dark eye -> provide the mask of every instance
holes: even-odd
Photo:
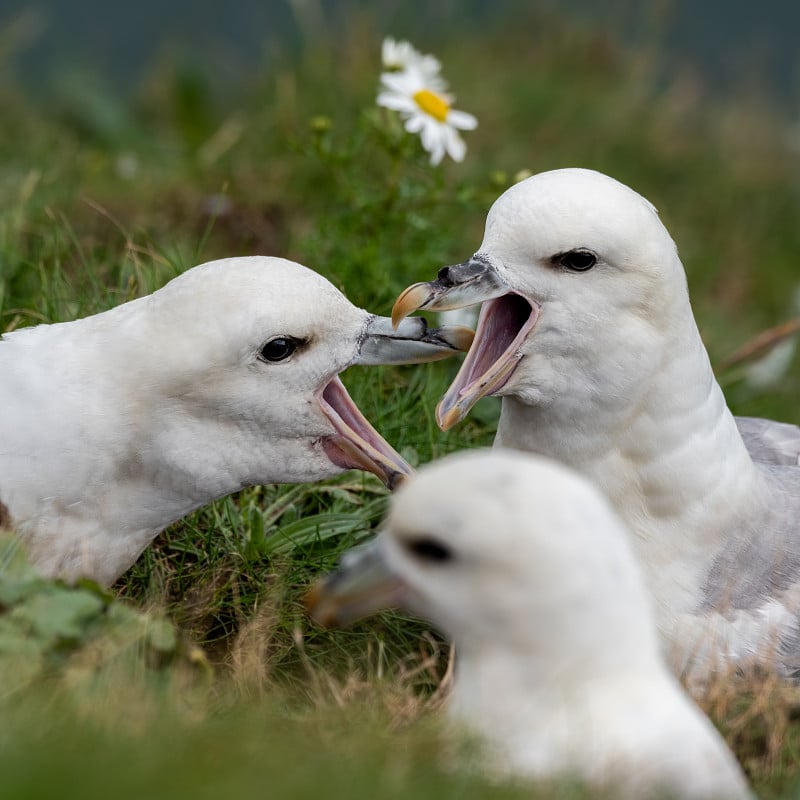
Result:
[[[452,560],[452,551],[446,546],[434,539],[428,537],[405,541],[406,549],[420,559],[440,563],[446,562]]]
[[[298,341],[290,337],[280,336],[270,340],[263,345],[260,351],[260,356],[264,361],[271,362],[278,362],[284,360],[294,353],[298,345]]]
[[[562,266],[570,270],[580,272],[590,270],[597,262],[597,255],[588,249],[575,249],[554,257],[555,261]]]

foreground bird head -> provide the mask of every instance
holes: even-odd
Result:
[[[437,280],[412,286],[399,297],[392,314],[396,322],[418,308],[442,310],[483,302],[473,347],[437,411],[437,420],[444,430],[459,422],[481,396],[514,394],[532,405],[570,398],[577,404],[600,395],[635,398],[645,371],[658,368],[660,332],[683,320],[689,310],[685,276],[674,244],[651,203],[626,186],[602,174],[587,169],[562,169],[536,175],[513,186],[495,202],[487,218],[484,240],[475,255],[463,263],[441,269]],[[523,360],[527,361],[525,371],[516,369]]]
[[[309,594],[310,613],[323,624],[345,624],[383,607],[400,607],[431,620],[458,644],[460,656],[468,659],[478,653],[505,653],[532,660],[548,673],[579,669],[596,676],[625,662],[656,659],[657,645],[648,614],[649,603],[631,555],[623,527],[605,499],[586,479],[550,460],[505,450],[461,452],[426,466],[395,493],[383,530],[374,540],[344,555],[341,570],[322,580]],[[611,650],[600,645],[610,639],[615,643]],[[531,660],[525,660],[522,669],[531,670]]]

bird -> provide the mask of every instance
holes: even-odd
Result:
[[[316,481],[355,467],[377,474],[390,488],[413,470],[374,429],[351,400],[338,374],[351,365],[404,363],[437,359],[467,348],[472,332],[457,328],[429,329],[423,319],[393,331],[391,321],[356,307],[324,277],[303,265],[277,257],[250,256],[209,261],[184,272],[153,293],[84,319],[7,331],[0,341],[0,499],[33,564],[44,575],[71,581],[86,577],[106,585],[119,578],[163,528],[198,507],[249,485]]]
[[[661,655],[649,597],[624,524],[600,491],[585,477],[551,459],[506,449],[460,451],[424,466],[392,496],[388,516],[376,537],[344,554],[338,570],[318,580],[305,598],[311,617],[322,625],[343,625],[384,607],[398,607],[429,620],[455,643],[456,665],[447,711],[451,725],[478,741],[483,769],[492,777],[543,782],[576,781],[606,797],[743,798],[752,797],[737,761],[714,726],[687,695]]]
[[[740,434],[753,460],[758,462],[796,466],[800,465],[800,426],[768,419],[736,416],[735,420]]]
[[[482,302],[474,343],[436,411],[438,425],[446,430],[461,420],[482,396],[502,396],[495,445],[551,456],[587,476],[608,496],[629,529],[654,599],[658,627],[676,670],[700,682],[721,671],[764,667],[790,677],[800,676],[800,429],[793,425],[732,415],[712,369],[692,312],[686,276],[675,245],[653,204],[629,187],[602,173],[580,167],[541,172],[514,185],[499,197],[488,212],[482,245],[466,262],[442,268],[434,281],[412,285],[399,296],[391,315],[396,323],[418,308],[441,310]]]

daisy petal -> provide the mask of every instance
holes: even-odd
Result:
[[[432,152],[439,139],[438,125],[430,118],[426,117],[422,117],[423,124],[421,130],[421,139],[424,149],[429,152]]]
[[[456,128],[463,130],[472,130],[476,128],[478,123],[476,117],[466,112],[451,109],[448,114],[447,118],[447,122]]]
[[[466,145],[461,137],[455,129],[451,127],[446,127],[445,140],[445,147],[450,157],[457,162],[463,161],[466,153]]]
[[[420,58],[418,63],[421,70],[429,75],[434,75],[440,72],[441,68],[441,64],[438,59],[431,55],[425,55]]]
[[[406,119],[405,126],[406,131],[413,134],[419,133],[423,127],[425,123],[424,117],[419,114],[414,114]]]
[[[441,141],[437,139],[435,147],[431,151],[431,159],[430,163],[434,166],[437,166],[442,160],[445,154],[445,149]]]
[[[403,94],[411,95],[415,92],[424,87],[424,82],[421,75],[413,70],[405,70],[405,71],[393,73],[382,73],[380,79],[385,89]]]
[[[384,66],[395,65],[393,64],[398,63],[396,54],[397,50],[395,41],[392,37],[387,37],[383,40],[382,47],[382,62]]]
[[[391,92],[380,92],[376,101],[379,106],[402,112],[414,112],[416,109],[416,105],[412,99],[407,96]]]

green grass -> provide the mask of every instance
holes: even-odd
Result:
[[[103,88],[68,87],[47,104],[34,104],[14,85],[0,83],[4,122],[0,135],[0,330],[81,317],[151,291],[194,263],[228,255],[262,253],[292,257],[327,275],[357,303],[386,315],[401,288],[469,255],[480,242],[485,211],[520,171],[576,165],[601,169],[628,183],[656,203],[682,254],[699,325],[715,363],[764,329],[793,315],[800,249],[800,162],[783,146],[783,118],[748,101],[722,103],[678,78],[666,85],[655,80],[650,51],[627,52],[604,35],[552,15],[518,10],[513,18],[432,43],[463,108],[480,117],[465,163],[432,170],[418,145],[374,105],[381,36],[365,11],[336,39],[316,38],[220,98],[197,71],[161,65],[129,101]],[[339,633],[315,630],[305,618],[300,598],[315,575],[331,567],[343,550],[376,530],[386,505],[387,495],[372,477],[352,473],[319,485],[254,488],[212,504],[169,528],[113,588],[113,597],[174,621],[180,644],[170,659],[153,660],[139,644],[120,663],[96,656],[109,633],[100,627],[70,643],[30,690],[3,699],[0,762],[4,797],[69,796],[212,796],[240,791],[296,796],[514,797],[521,793],[442,768],[437,726],[426,708],[444,672],[447,649],[419,622],[389,613]],[[445,435],[433,423],[433,407],[454,374],[454,363],[352,371],[343,377],[358,404],[386,438],[413,462],[424,463],[451,451],[492,442],[497,402],[483,401],[465,423]],[[799,727],[790,717],[791,703],[760,687],[710,704],[765,797],[792,797]],[[759,390],[734,371],[722,375],[734,411],[800,422],[800,366],[796,357],[777,386]]]

